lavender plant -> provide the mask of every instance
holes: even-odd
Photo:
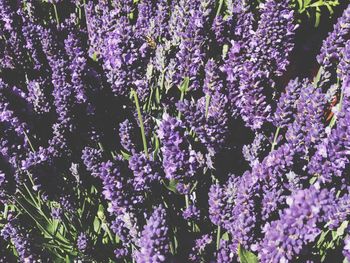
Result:
[[[349,232],[350,208],[349,193],[350,133],[350,72],[349,7],[339,5],[338,1],[274,0],[259,1],[203,0],[135,0],[14,1],[0,0],[0,262],[129,262],[146,263],[169,262],[243,262],[339,262],[350,259]],[[305,34],[304,15],[326,9],[332,14],[333,29],[308,52],[304,44],[313,37]],[[317,13],[315,18],[319,35],[326,35],[326,29]],[[297,69],[305,59],[311,60],[312,69],[305,72]]]

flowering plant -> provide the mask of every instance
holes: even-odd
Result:
[[[338,1],[282,0],[251,1],[211,0],[106,0],[100,1],[24,0],[20,1],[0,0],[0,262],[131,262],[146,263],[169,262],[328,262],[335,259],[350,261],[350,182],[349,177],[350,135],[350,7],[338,6]],[[310,29],[303,16],[323,7],[335,14],[327,21],[335,24],[327,36],[327,24],[317,22],[318,28]]]

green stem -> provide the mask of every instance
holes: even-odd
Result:
[[[24,187],[29,195],[32,201],[33,201],[33,205],[45,219],[47,222],[51,224],[51,222],[44,212],[42,211],[41,207],[40,202],[36,202],[38,201],[34,198],[34,196],[26,184],[24,182]],[[30,181],[34,187],[34,182],[30,174],[28,172],[28,176],[30,180]],[[21,192],[20,192],[25,199],[26,199],[25,195]]]
[[[98,142],[98,145],[101,151],[104,152],[105,150],[101,142]]]
[[[174,247],[172,242],[170,242],[170,253],[173,255],[175,255],[174,251]]]
[[[30,190],[24,182],[24,187],[28,193],[33,202],[35,206],[35,207],[39,209],[40,207],[40,206],[36,201],[36,200]],[[24,193],[23,196],[25,197]]]
[[[177,253],[178,243],[175,233],[175,231],[173,231],[173,235],[174,249],[174,253],[176,254]]]
[[[187,194],[185,196],[185,200],[186,208],[190,207],[189,206],[189,198]]]
[[[136,107],[138,115],[138,121],[139,119],[141,133],[143,144],[144,151],[147,158],[149,158],[147,143],[146,139],[145,132],[142,115],[137,94],[135,90],[133,90],[131,91],[134,97]]]
[[[33,152],[35,152],[35,147],[34,149],[33,145],[30,140],[27,133],[24,131],[24,134],[27,140],[32,151]]]
[[[220,243],[221,235],[221,228],[219,225],[217,228],[217,236],[216,245],[217,251],[220,247]]]
[[[135,248],[136,247],[132,244],[131,243],[132,254],[134,254]],[[132,259],[132,263],[135,263],[135,260],[133,256]]]
[[[160,89],[163,90],[165,77],[165,72],[167,72],[163,69],[161,74]]]
[[[103,228],[107,234],[113,244],[115,243],[115,241],[107,224],[105,223],[101,223],[103,224]]]
[[[344,96],[344,89],[342,86],[339,100],[339,112],[341,112],[343,102]],[[340,84],[340,79],[338,77],[337,82],[338,88]]]
[[[78,7],[77,5],[78,12],[79,24],[81,22],[82,16],[82,11],[80,5],[80,3]]]
[[[323,67],[321,66],[318,71],[315,78],[314,79],[313,83],[315,87],[318,87],[318,84],[321,78],[323,71]]]
[[[151,111],[152,103],[152,99],[155,88],[156,87],[152,88],[151,87],[151,91],[148,99],[147,106],[147,112],[150,112]]]
[[[271,151],[272,151],[274,150],[276,145],[277,145],[277,141],[279,133],[281,128],[279,127],[277,127],[274,137],[274,139],[271,146]]]
[[[58,14],[57,7],[54,3],[53,6],[55,15],[55,18],[58,26],[60,23]]]
[[[33,187],[34,186],[35,186],[34,180],[33,179],[30,173],[28,171],[27,173],[28,177]]]
[[[4,207],[4,218],[7,219],[7,215],[8,215],[9,208],[7,204],[5,204]]]
[[[344,90],[342,87],[341,90],[339,101],[339,113],[341,112],[343,103],[344,95]],[[332,118],[331,119],[329,126],[331,129],[335,125],[337,118],[337,116],[335,116],[339,114],[334,114]],[[337,85],[339,86],[339,80],[340,82],[339,78],[337,81]]]
[[[60,238],[60,240],[61,242],[58,241],[55,236],[54,236],[43,227],[40,223],[25,207],[15,196],[14,198],[15,200],[24,211],[33,219],[41,230],[53,239],[53,241],[58,242],[60,246],[63,246],[69,249],[71,249],[72,248],[69,243],[69,241],[63,238],[64,237]],[[62,242],[64,243],[61,243]]]
[[[180,101],[183,101],[184,99],[185,94],[184,90],[181,90]],[[181,117],[181,113],[179,110],[178,115],[179,120]]]
[[[206,103],[205,114],[206,120],[208,118],[209,108],[211,97],[208,93],[206,96]]]
[[[220,13],[223,5],[223,3],[225,1],[222,0],[220,0],[219,4],[216,14],[217,17]]]

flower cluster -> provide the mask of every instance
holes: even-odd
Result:
[[[227,0],[223,1],[209,0],[124,0],[20,1],[0,0],[0,262],[129,262],[146,263],[169,262],[244,262],[246,258],[261,262],[329,262],[335,258],[350,260],[349,222],[350,218],[350,7],[334,10],[338,20],[326,39],[314,45],[312,52],[305,52],[305,45],[327,27],[321,24],[317,30],[303,24],[297,6],[306,1],[284,0]],[[299,72],[300,57],[310,60],[313,68],[308,72]]]

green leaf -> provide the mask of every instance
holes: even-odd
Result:
[[[315,27],[317,28],[319,26],[321,15],[320,7],[316,7],[315,20]]]
[[[249,251],[245,249],[239,244],[238,249],[238,255],[241,263],[258,263],[258,259],[256,255]]]
[[[119,244],[121,240],[119,236],[117,235],[115,235],[115,243],[118,244]]]
[[[227,241],[229,240],[229,234],[230,233],[226,232],[222,235],[221,239]]]
[[[304,3],[303,0],[297,0],[298,2],[299,8],[299,12],[301,9],[302,11],[304,6],[303,3]]]
[[[131,156],[131,155],[121,150],[121,153],[123,157],[125,160],[129,160]]]
[[[344,221],[338,228],[336,231],[336,235],[334,239],[333,240],[337,239],[338,237],[343,236],[346,229],[347,229],[349,221],[348,223],[348,221]]]
[[[97,235],[100,233],[101,227],[101,223],[98,217],[95,217],[93,224],[94,230]]]
[[[181,92],[181,93],[185,94],[188,90],[189,86],[189,77],[185,77],[182,83],[179,88]]]
[[[169,190],[175,193],[178,193],[176,187],[178,183],[177,180],[170,180],[168,184],[165,184],[167,183],[163,181],[164,186]]]
[[[318,177],[318,175],[315,175],[312,177],[311,178],[309,181],[310,184],[312,185],[317,181]]]
[[[153,156],[155,159],[160,149],[160,142],[157,136],[155,134],[154,137],[154,156]]]
[[[95,51],[92,55],[92,57],[91,57],[93,61],[97,62],[98,61],[97,54]]]
[[[100,204],[98,208],[98,210],[97,215],[99,219],[103,222],[106,220],[105,213],[104,215],[104,210],[105,210],[102,204]]]
[[[222,53],[222,57],[225,58],[226,58],[227,54],[229,50],[229,46],[226,44],[223,45]]]
[[[312,4],[307,6],[308,7],[317,7],[318,8],[324,5],[324,1],[322,0],[320,0]]]
[[[157,104],[160,104],[160,92],[158,86],[156,89],[156,94],[155,95]]]
[[[334,12],[333,9],[333,8],[329,3],[325,3],[325,5],[327,8],[331,16]]]
[[[304,6],[309,6],[309,4],[310,4],[312,0],[305,0],[304,2]]]
[[[317,242],[317,247],[321,247],[321,246],[324,242],[327,235],[330,231],[328,230],[326,231],[322,231],[322,232]]]
[[[313,81],[314,86],[317,87],[318,84],[323,72],[323,68],[321,66],[318,71],[316,76],[315,77]]]

